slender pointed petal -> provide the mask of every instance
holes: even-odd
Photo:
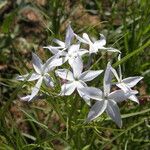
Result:
[[[122,83],[123,81],[126,85],[127,83],[127,86],[132,87],[136,85],[139,81],[143,79],[144,78],[140,76],[137,76],[133,77],[129,77],[122,80]]]
[[[133,90],[124,83],[117,83],[119,84],[115,84],[120,88],[124,91],[124,92],[129,93],[128,96],[128,100],[129,99],[133,101],[138,103],[139,105],[139,101],[135,95],[136,94],[138,94],[138,91]],[[132,95],[130,96],[129,94],[130,94]]]
[[[86,95],[79,89],[86,87],[87,87],[87,84],[84,82],[80,80],[78,81],[76,81],[74,82],[76,86],[78,93],[80,96],[81,97],[83,98],[86,103],[90,106],[91,102],[90,104],[90,98]]]
[[[32,60],[33,66],[34,68],[37,73],[41,74],[43,65],[42,66],[42,62],[40,58],[34,53],[32,53]]]
[[[72,82],[68,83],[70,82],[66,83],[61,86],[61,90],[60,94],[61,96],[66,95],[71,95],[74,91],[76,88],[76,84],[75,86],[74,82]]]
[[[82,88],[77,88],[78,94],[79,92],[80,97],[84,98],[83,99],[87,104],[87,105],[91,106],[91,104],[90,97],[89,97],[82,92],[81,89]]]
[[[76,34],[74,34],[77,40],[82,43],[88,44],[88,42]]]
[[[83,33],[83,39],[87,41],[88,42],[92,43],[87,33]]]
[[[87,82],[85,81],[90,81],[97,77],[99,75],[104,71],[102,70],[95,71],[91,70],[89,70],[84,72],[83,72],[79,78],[80,79],[82,79],[80,80]]]
[[[56,54],[60,51],[58,50],[62,47],[58,46],[54,47],[55,46],[45,46],[42,48],[45,48],[49,50],[52,54]]]
[[[89,53],[89,51],[85,49],[79,49],[78,54],[79,56],[83,56],[85,54]]]
[[[120,51],[114,48],[110,47],[106,48],[107,47],[101,47],[100,51],[110,52],[114,52],[121,53]]]
[[[84,82],[80,80],[78,81],[76,81],[76,87],[78,92],[80,96],[80,97],[87,96],[79,89],[85,88],[83,87],[87,87],[87,84]]]
[[[84,101],[85,101],[87,105],[91,106],[91,101],[89,97],[85,95],[82,96],[82,97]]]
[[[57,44],[63,48],[65,48],[65,43],[57,39],[53,39],[53,42],[57,43]]]
[[[27,96],[20,97],[20,100],[25,101],[29,101],[30,97],[31,97],[31,95],[27,95]]]
[[[120,79],[118,75],[116,70],[112,67],[111,66],[111,70],[113,74],[116,78],[119,83],[120,81]]]
[[[16,77],[17,80],[24,81],[25,80],[29,81],[33,81],[38,79],[42,76],[36,73],[31,73],[33,74],[28,74],[20,76],[20,75]]]
[[[124,92],[128,92],[130,90],[130,86],[129,88],[125,83],[121,82],[119,83],[118,83],[115,85],[124,91]]]
[[[83,93],[85,94],[83,95],[86,95],[92,99],[94,99],[100,101],[102,100],[102,91],[100,89],[93,87],[84,87],[86,88],[82,88],[79,90]]]
[[[104,88],[104,95],[108,95],[110,92],[111,83],[112,75],[110,62],[108,62],[106,70],[104,76],[103,84]]]
[[[80,57],[76,57],[72,62],[71,64],[70,64],[73,70],[73,73],[75,78],[79,78],[82,72],[83,68],[83,63],[81,58]]]
[[[74,81],[77,83],[75,83],[77,88],[77,92],[79,89],[80,92],[79,91],[79,95],[82,97],[80,94],[81,93],[83,92],[80,91],[81,87],[82,88],[87,87],[87,84],[84,82],[80,80],[78,81]],[[82,95],[83,95],[84,94],[82,94]]]
[[[74,81],[74,78],[72,72],[67,69],[59,69],[55,71],[56,75],[65,80]]]
[[[51,62],[46,61],[48,62],[46,62],[43,70],[44,70],[44,73],[46,73],[53,70],[57,67],[62,65],[68,60],[64,57],[58,58],[60,57],[56,58],[58,57],[53,57],[53,60],[52,58]]]
[[[70,25],[70,23],[68,26],[66,35],[65,40],[65,46],[68,47],[71,45],[71,42],[74,36],[74,33]]]
[[[32,90],[32,92],[29,100],[27,101],[31,101],[33,98],[34,97],[36,96],[40,89],[43,79],[43,77],[41,77],[37,82],[35,86]]]
[[[135,95],[131,95],[128,99],[129,99],[139,104],[139,100],[138,99]]]
[[[101,38],[100,36],[100,40],[94,42],[94,46],[98,48],[96,49],[101,49],[102,47],[106,45],[106,39],[104,35],[102,34],[100,34]]]
[[[111,99],[112,99],[116,102],[121,102],[128,99],[130,96],[137,94],[137,91],[132,90],[128,92],[124,92],[123,90],[117,90],[109,94],[108,98]]]
[[[87,122],[89,122],[98,117],[104,112],[107,106],[108,101],[104,100],[102,101],[97,101],[91,108],[87,118]]]
[[[60,57],[62,58],[57,58],[52,60],[52,61],[48,67],[48,71],[54,70],[53,69],[53,68],[63,65],[66,61],[64,57]]]
[[[50,71],[51,71],[51,69],[49,69],[54,67],[54,65],[52,65],[52,62],[58,59],[57,58],[56,56],[53,56],[49,58],[43,66],[42,71],[44,72],[42,73],[46,73]]]
[[[116,102],[112,100],[108,100],[108,104],[106,110],[107,113],[110,117],[118,126],[119,127],[121,128],[122,126],[122,121],[119,109],[119,107],[118,107]]]
[[[54,84],[51,77],[47,74],[47,76],[46,74],[43,78],[46,86],[50,87],[54,87]]]

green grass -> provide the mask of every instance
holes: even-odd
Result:
[[[150,87],[149,73],[150,63],[150,54],[149,50],[150,44],[150,21],[149,17],[150,13],[150,0],[133,1],[125,0],[116,1],[112,0],[108,1],[102,1],[94,0],[90,3],[80,0],[77,2],[70,2],[70,4],[65,1],[61,3],[57,0],[53,0],[49,1],[43,6],[29,0],[28,2],[14,3],[11,10],[1,14],[1,10],[7,5],[5,1],[0,2],[0,57],[0,63],[2,67],[0,77],[0,126],[0,150],[51,150],[55,149],[60,150],[92,150],[107,149],[128,150],[132,149],[137,150],[141,149],[145,150],[149,150],[150,146]],[[117,48],[123,53],[120,61],[116,62],[115,54],[112,59],[115,68],[120,64],[122,65],[124,77],[139,75],[143,75],[145,79],[136,87],[140,92],[139,99],[142,103],[139,105],[129,101],[120,105],[123,123],[123,126],[120,130],[105,114],[87,125],[85,121],[89,108],[77,94],[70,96],[61,97],[56,95],[60,90],[58,86],[55,91],[48,89],[42,88],[41,92],[45,92],[46,96],[30,103],[22,102],[19,99],[19,95],[24,95],[32,84],[25,82],[19,82],[15,80],[16,74],[24,74],[31,71],[31,51],[38,53],[43,60],[52,55],[46,50],[41,50],[41,47],[52,43],[52,38],[64,39],[66,24],[67,21],[71,21],[71,24],[76,33],[80,34],[85,32],[98,38],[100,32],[105,34],[108,40],[107,45]],[[105,68],[107,62],[110,56],[98,54],[94,57],[95,63],[91,66],[93,70]],[[99,24],[94,25],[89,23],[86,24],[86,20],[81,20],[81,17],[77,17],[77,9],[79,4],[82,4],[85,11],[81,16],[88,14],[91,18],[95,15]],[[29,8],[36,13],[39,17],[37,22],[33,22],[29,19],[22,15],[22,11]],[[92,81],[89,85],[101,87],[101,77],[96,80]],[[82,21],[85,21],[85,26],[81,26]]]

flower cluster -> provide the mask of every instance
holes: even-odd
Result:
[[[34,53],[32,53],[32,60],[34,71],[33,73],[28,74],[20,76],[17,76],[17,80],[25,81],[31,81],[38,80],[32,90],[31,94],[20,98],[26,101],[30,101],[35,98],[38,93],[43,81],[47,87],[55,87],[53,80],[49,73],[53,71],[57,76],[61,78],[64,82],[61,87],[60,96],[66,96],[70,95],[75,91],[77,91],[80,97],[90,106],[90,110],[88,114],[87,121],[88,122],[98,117],[105,111],[116,124],[120,127],[122,126],[122,122],[118,105],[116,104],[129,99],[133,101],[139,103],[138,99],[137,99],[136,95],[138,91],[130,89],[133,87],[143,78],[139,76],[129,77],[122,80],[121,66],[119,66],[119,75],[116,70],[112,67],[109,61],[106,68],[104,71],[103,86],[103,90],[95,87],[88,87],[87,82],[92,80],[102,74],[103,70],[85,70],[84,68],[83,57],[86,56],[90,57],[92,54],[96,54],[100,52],[117,53],[118,55],[118,60],[122,59],[121,58],[121,52],[115,48],[109,47],[105,47],[106,43],[105,35],[100,34],[100,39],[96,41],[91,40],[87,34],[83,33],[82,37],[76,35],[69,24],[66,34],[65,42],[55,39],[53,41],[58,46],[48,46],[42,47],[48,50],[54,55],[50,58],[43,64],[40,58]],[[69,63],[70,69],[57,69],[61,66],[65,63]],[[111,91],[111,85],[118,87],[119,90]],[[93,105],[91,105],[91,100],[95,100]],[[114,77],[117,82],[112,82]],[[89,47],[86,50],[85,47]]]

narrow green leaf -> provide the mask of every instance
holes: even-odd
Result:
[[[150,45],[150,40],[142,46],[136,50],[130,53],[126,56],[124,57],[119,61],[113,64],[113,67],[116,67],[121,64],[125,62],[129,59],[135,55],[139,54],[141,52],[147,47]]]

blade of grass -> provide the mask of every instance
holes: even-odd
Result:
[[[102,148],[101,146],[99,150],[103,150],[107,145],[109,145],[115,140],[127,132],[133,129],[134,128],[135,128],[143,123],[144,123],[145,119],[146,118],[143,119],[139,122],[135,124],[132,126],[131,126],[122,132],[118,134],[118,135],[113,138],[111,138],[113,139],[103,145],[102,144]]]
[[[28,113],[26,112],[22,109],[19,109],[29,118],[30,118],[31,121],[37,124],[41,127],[47,129],[49,128],[45,125],[39,122],[35,119]]]
[[[121,64],[125,62],[129,59],[135,55],[139,54],[141,52],[150,45],[150,40],[147,42],[142,46],[136,50],[130,53],[126,56],[124,57],[119,61],[113,64],[113,67],[116,67]]]

